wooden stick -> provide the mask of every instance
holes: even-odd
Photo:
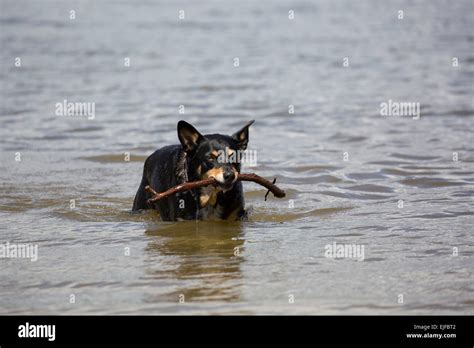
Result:
[[[173,187],[164,192],[158,193],[154,190],[148,185],[144,188],[155,196],[151,197],[153,198],[148,199],[148,203],[152,203],[172,195],[180,192],[187,191],[197,188],[212,185],[218,182],[212,177],[203,180],[191,182],[187,182]]]
[[[148,199],[148,203],[152,203],[177,193],[187,191],[198,188],[218,184],[217,180],[212,177],[206,179],[192,182],[188,182],[175,186],[171,188],[166,191],[159,193],[152,188],[148,185],[144,188],[154,196]],[[236,181],[249,181],[257,183],[267,188],[275,197],[282,198],[286,195],[284,191],[279,188],[274,184],[276,179],[273,182],[273,183],[253,173],[249,174],[239,174]],[[265,197],[268,195],[268,191]]]
[[[276,180],[275,178],[273,183],[262,177],[258,176],[257,174],[251,173],[249,174],[239,174],[237,180],[244,181],[251,181],[257,183],[262,186],[263,186],[273,193],[274,196],[278,198],[282,198],[286,196],[286,193],[274,184]]]
[[[269,193],[270,193],[270,192],[269,188],[264,197],[264,201],[266,201]],[[275,177],[272,183],[273,184],[275,184],[276,180],[276,179]]]

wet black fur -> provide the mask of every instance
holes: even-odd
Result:
[[[168,197],[150,205],[146,201],[152,196],[144,189],[149,184],[156,192],[162,192],[172,187],[187,181],[193,181],[202,179],[202,174],[211,168],[222,167],[227,170],[232,166],[240,173],[240,163],[218,163],[209,157],[211,152],[221,150],[227,147],[235,151],[240,150],[245,150],[248,142],[248,128],[254,121],[250,122],[232,136],[217,134],[201,135],[193,126],[181,120],[178,124],[178,134],[181,144],[166,146],[157,150],[146,159],[141,182],[133,203],[133,211],[144,209],[155,209],[159,211],[162,221],[174,221],[178,219],[203,219],[203,212],[199,198],[201,189],[184,192]],[[244,204],[244,197],[241,181],[236,181],[230,190],[218,192],[215,208],[218,213],[214,218],[220,219],[241,218],[245,215]],[[200,165],[202,169],[201,175],[197,172]],[[193,142],[193,137],[198,137],[197,141]]]

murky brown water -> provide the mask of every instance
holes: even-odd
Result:
[[[118,313],[146,314],[241,313],[317,314],[474,313],[474,240],[472,232],[474,192],[473,117],[474,67],[473,2],[465,1],[380,2],[376,1],[269,2],[222,3],[218,2],[147,2],[139,4],[54,1],[0,1],[1,83],[0,242],[38,244],[38,261],[0,258],[0,314]],[[251,130],[250,148],[258,151],[258,167],[248,169],[278,181],[288,194],[288,198],[263,200],[265,190],[251,183],[244,183],[247,206],[253,209],[248,222],[159,222],[155,213],[134,214],[129,211],[140,179],[144,159],[158,147],[177,142],[175,127],[178,119],[185,119],[205,133],[232,133],[250,119],[257,119]],[[380,116],[380,104],[390,99],[421,103],[421,118]],[[96,103],[96,118],[55,116],[55,104],[64,100]],[[325,246],[335,243],[364,245],[364,260],[326,258]],[[178,10],[186,9],[186,21],[177,21]],[[350,57],[350,67],[342,67],[342,57]],[[405,19],[397,20],[397,10],[404,9]],[[21,57],[22,67],[14,67],[14,57]],[[124,57],[131,57],[131,67],[123,67]],[[76,20],[69,20],[69,10],[76,9]],[[295,21],[288,20],[288,10],[295,10]],[[452,57],[459,57],[459,67],[452,67]],[[185,115],[177,113],[180,104],[185,105]],[[295,114],[287,114],[289,105],[295,105]],[[234,57],[241,59],[239,68],[233,66]]]

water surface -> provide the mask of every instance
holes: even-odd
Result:
[[[0,259],[0,314],[474,314],[474,253],[473,222],[474,170],[473,139],[474,45],[472,1],[320,1],[158,2],[18,1],[0,0],[1,80],[0,242],[38,244],[39,260]],[[145,158],[159,147],[177,142],[176,122],[184,118],[204,133],[233,133],[251,119],[257,120],[250,130],[250,149],[258,151],[258,166],[245,169],[276,180],[288,193],[287,199],[263,198],[266,190],[251,183],[244,183],[247,206],[253,208],[249,221],[162,223],[154,212],[130,213]],[[96,103],[96,118],[55,116],[55,104],[64,100]],[[421,103],[421,118],[380,116],[380,104],[389,100]],[[325,245],[335,243],[365,245],[365,261],[325,258]],[[22,67],[14,67],[14,57],[21,57]],[[185,9],[185,20],[177,20],[180,9]],[[288,20],[288,10],[295,10],[295,20]],[[69,20],[70,10],[76,10],[76,20]],[[125,58],[130,57],[131,67],[123,67]],[[343,57],[349,57],[349,67],[343,67]],[[294,105],[295,114],[288,114],[288,105]],[[453,68],[453,56],[458,58],[459,66]],[[185,114],[179,114],[179,105],[185,105]],[[396,18],[401,8],[405,19]],[[233,67],[236,56],[241,66]]]

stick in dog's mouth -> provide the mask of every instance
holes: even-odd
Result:
[[[153,194],[152,198],[148,199],[148,203],[153,203],[177,193],[187,191],[194,189],[211,185],[222,185],[213,177],[211,177],[206,179],[192,182],[188,182],[175,186],[171,188],[166,191],[159,193],[149,186],[144,187],[146,188],[144,189]],[[263,186],[273,193],[274,196],[278,198],[282,198],[286,196],[286,193],[274,184],[275,180],[273,183],[264,178],[252,173],[249,174],[238,174],[236,181],[251,181]]]
[[[214,184],[212,185],[218,189],[222,190],[224,192],[231,190],[233,186],[237,181],[237,179],[236,178],[233,182],[227,183],[223,183],[219,181],[216,179]],[[211,178],[213,178],[212,176]]]

